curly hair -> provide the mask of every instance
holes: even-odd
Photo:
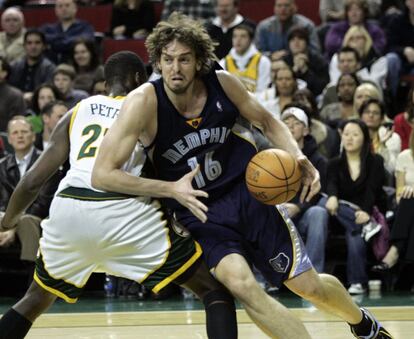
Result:
[[[202,23],[191,19],[183,14],[174,11],[169,17],[167,21],[163,21],[159,22],[151,34],[146,38],[146,47],[148,51],[149,57],[155,71],[160,72],[158,65],[162,52],[167,45],[173,41],[176,40],[186,45],[194,51],[196,58],[201,64],[201,70],[197,73],[200,75],[207,74],[212,68],[213,62],[216,58],[214,52],[215,43],[212,40],[205,29]]]

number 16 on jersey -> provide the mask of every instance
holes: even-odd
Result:
[[[206,179],[210,181],[214,181],[216,179],[220,176],[222,172],[222,168],[218,160],[213,160],[213,156],[214,150],[205,154],[204,159],[204,175],[200,170],[195,177],[196,184],[198,188],[203,188],[206,184]],[[198,164],[197,157],[192,157],[187,160],[188,164],[192,170],[196,168]]]

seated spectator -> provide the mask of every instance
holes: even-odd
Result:
[[[328,231],[328,213],[323,207],[316,205],[317,200],[309,203],[300,203],[299,199],[297,196],[293,201],[282,204],[286,209],[289,216],[294,222],[301,235],[305,240],[305,244],[308,255],[316,271],[320,273],[324,272],[325,258],[325,249]],[[326,178],[327,160],[319,153],[315,139],[309,133],[309,124],[310,120],[304,110],[298,107],[293,103],[286,106],[281,116],[281,120],[286,124],[303,153],[311,162],[320,173],[322,189],[323,192],[326,187]]]
[[[239,78],[250,92],[260,92],[266,90],[271,82],[271,62],[266,56],[259,52],[253,42],[254,32],[251,27],[243,24],[241,24],[233,28],[232,48],[227,56],[220,61],[220,65],[226,70]]]
[[[96,79],[95,77],[92,87],[92,95],[97,95],[99,94],[104,95],[108,95],[107,91],[106,93],[105,83],[105,79],[102,77],[97,77]]]
[[[76,0],[56,0],[55,5],[55,14],[58,20],[58,21],[52,24],[46,24],[40,28],[46,36],[46,40],[49,46],[49,58],[57,65],[61,63],[66,62],[70,59],[70,55],[73,44],[75,40],[82,37],[88,40],[94,40],[94,28],[87,22],[76,18],[77,9]]]
[[[215,54],[219,60],[225,57],[229,53],[232,46],[232,40],[233,30],[237,25],[241,24],[250,26],[254,31],[257,25],[252,21],[242,16],[239,12],[239,0],[216,0],[215,9],[216,16],[206,23],[206,29],[212,39],[218,43],[215,47]]]
[[[364,102],[370,99],[377,99],[377,100],[382,102],[383,100],[382,96],[379,90],[376,86],[371,83],[361,83],[363,84],[359,85],[355,91],[354,96],[354,111],[353,116],[355,116],[355,118],[359,118],[359,112],[361,107]]]
[[[357,51],[350,47],[342,47],[338,53],[338,65],[339,75],[335,76],[330,79],[330,83],[326,86],[322,94],[321,109],[328,105],[332,103],[338,102],[337,91],[336,87],[338,82],[338,79],[341,74],[348,74],[357,73],[360,68],[360,57]],[[329,75],[335,75],[334,73]]]
[[[371,153],[369,132],[367,127],[361,120],[347,120],[342,127],[342,139],[343,151],[341,156],[332,159],[328,162],[327,179],[327,190],[328,198],[321,198],[320,205],[325,206],[331,216],[335,217],[345,229],[347,249],[347,279],[350,286],[348,290],[350,294],[361,294],[365,292],[368,279],[366,268],[367,258],[367,245],[365,241],[370,239],[362,237],[363,233],[374,225],[371,221],[374,207],[385,196],[382,188],[385,178],[385,171],[382,157]],[[376,233],[370,232],[371,237]]]
[[[363,26],[351,26],[345,35],[342,45],[344,47],[350,47],[356,50],[359,55],[359,69],[357,73],[358,77],[363,80],[372,82],[380,88],[386,88],[387,65],[387,61],[385,57],[381,57],[379,53],[374,49],[371,37],[367,31]],[[337,54],[334,54],[331,60],[329,67],[330,78],[334,83],[341,73],[338,67],[338,58]]]
[[[103,77],[103,66],[100,62],[100,60],[94,41],[84,39],[80,38],[74,43],[72,53],[72,63],[76,71],[76,75],[74,79],[73,86],[75,89],[82,90],[86,92],[91,93],[94,79],[98,77]]]
[[[179,12],[188,16],[193,19],[197,20],[205,21],[214,17],[214,9],[213,0],[205,0],[201,1],[193,0],[164,0],[163,9],[161,15],[161,20],[167,20],[170,15],[175,11]]]
[[[53,83],[55,87],[59,90],[60,95],[65,103],[70,109],[74,107],[77,103],[83,99],[87,98],[89,95],[86,91],[75,89],[73,87],[74,81],[76,74],[74,67],[70,65],[66,64],[59,64],[56,68],[53,74]]]
[[[334,22],[345,19],[345,13],[344,9],[345,5],[345,0],[320,0],[319,3],[319,15],[322,22],[323,23],[332,22]]]
[[[390,239],[391,247],[380,264],[373,267],[373,271],[380,272],[386,271],[395,266],[400,259],[410,262],[414,261],[414,198],[414,132],[412,132],[409,143],[409,147],[398,155],[396,169],[396,182],[398,207],[393,226],[391,230]]]
[[[351,73],[347,73],[340,75],[336,88],[337,96],[339,101],[329,104],[323,108],[320,114],[322,120],[326,122],[330,126],[336,129],[340,125],[342,121],[348,120],[352,118],[357,118],[357,117],[354,111],[354,98],[356,90],[359,86],[360,82],[358,78],[355,74]]]
[[[9,83],[23,91],[26,103],[30,102],[32,98],[34,90],[41,84],[51,81],[53,72],[56,66],[47,58],[45,57],[44,53],[46,46],[46,42],[44,34],[40,31],[36,29],[29,29],[24,36],[24,43],[25,55],[22,59],[18,60],[11,64],[11,73],[9,79]]]
[[[361,119],[367,126],[369,130],[373,153],[383,156],[385,169],[393,176],[395,169],[397,157],[401,150],[401,140],[398,134],[393,131],[392,125],[384,125],[385,119],[386,117],[384,104],[376,99],[370,99],[364,101],[359,110],[359,112]]]
[[[52,84],[43,84],[36,88],[33,94],[31,102],[31,107],[26,112],[27,116],[28,114],[27,120],[32,126],[34,133],[40,133],[43,129],[43,124],[41,116],[41,112],[44,107],[50,102],[60,99],[61,95],[57,88]]]
[[[339,154],[340,142],[339,135],[336,129],[331,128],[331,127],[321,120],[316,101],[312,93],[306,88],[302,89],[298,89],[294,94],[292,98],[294,103],[299,103],[307,108],[307,112],[309,112],[310,124],[310,133],[317,143],[318,149],[321,154],[327,158],[331,158]]]
[[[304,27],[298,26],[294,26],[289,30],[288,37],[288,54],[283,58],[286,62],[294,71],[297,78],[302,79],[307,83],[307,88],[316,96],[320,94],[329,81],[328,65],[322,55],[318,52],[309,49],[309,37],[308,32]]]
[[[332,24],[332,25],[327,33],[325,40],[325,53],[327,58],[331,59],[334,54],[340,49],[345,35],[348,30],[351,26],[364,26],[368,32],[372,39],[375,50],[381,54],[383,53],[386,45],[386,41],[385,34],[381,28],[374,22],[367,20],[368,16],[368,5],[366,0],[345,0],[345,20]]]
[[[320,51],[319,42],[314,23],[309,19],[302,15],[296,13],[297,9],[295,0],[275,0],[274,15],[259,22],[256,31],[255,43],[258,49],[267,55],[273,60],[277,60],[283,58],[287,53],[288,45],[287,34],[290,28],[294,26],[298,26],[305,27],[309,34],[309,46],[311,50]]]
[[[293,71],[289,66],[283,67],[277,70],[274,76],[272,86],[264,91],[259,93],[256,93],[256,97],[260,103],[278,119],[280,118],[280,114],[283,110],[286,105],[292,102],[292,98],[297,89],[297,85],[295,76]]]
[[[23,45],[23,39],[25,31],[24,24],[24,18],[23,14],[20,9],[14,7],[10,7],[3,12],[1,16],[1,26],[3,31],[0,34],[0,56],[4,57],[4,59],[10,63],[23,57],[25,53]]]
[[[404,150],[408,148],[410,135],[413,129],[414,125],[414,86],[412,86],[410,90],[408,95],[406,111],[396,115],[394,118],[394,131],[400,135],[401,141],[401,150]]]
[[[10,66],[4,57],[0,57],[0,132],[5,132],[7,128],[7,124],[12,117],[16,115],[23,115],[25,112],[25,105],[22,92],[18,89],[8,84],[7,80],[10,73]]]
[[[53,101],[46,104],[42,110],[41,113],[43,124],[43,129],[41,133],[36,133],[35,147],[40,150],[44,150],[48,144],[53,130],[59,121],[62,116],[68,111],[68,107],[64,103],[63,101]]]
[[[112,35],[114,39],[127,39],[125,38],[143,39],[150,33],[155,26],[156,22],[154,5],[152,1],[146,0],[115,0],[112,14],[111,29]]]
[[[25,173],[34,163],[41,153],[41,152],[34,147],[35,135],[30,125],[23,116],[15,116],[8,124],[8,141],[14,150],[14,154],[9,154],[0,161],[0,211],[5,211],[9,200],[17,184]],[[39,238],[41,233],[40,228],[40,224],[41,220],[48,216],[49,207],[58,183],[56,175],[49,182],[42,190],[40,194],[23,216],[18,221],[17,228],[6,232],[0,233],[0,247],[7,247],[16,241],[16,236],[19,240],[21,245],[21,250],[20,259],[25,262],[33,264],[37,256]]]
[[[390,18],[387,29],[388,54],[386,56],[388,64],[388,81],[390,89],[393,95],[396,95],[399,86],[400,74],[409,74],[414,72],[414,23],[412,18],[414,17],[414,1],[408,0],[405,3],[405,8],[403,13],[394,15]]]

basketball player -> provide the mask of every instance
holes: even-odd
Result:
[[[167,222],[158,202],[149,199],[93,190],[91,186],[91,173],[97,151],[105,133],[116,119],[125,94],[147,80],[144,65],[137,55],[130,52],[120,52],[111,56],[105,64],[105,75],[109,96],[97,95],[84,100],[62,118],[52,136],[50,144],[32,168],[16,188],[1,224],[1,230],[12,229],[21,214],[35,198],[41,186],[69,156],[71,168],[59,187],[51,206],[49,219],[42,221],[43,234],[40,243],[40,254],[36,262],[34,281],[24,297],[0,319],[0,339],[18,339],[24,337],[37,317],[59,297],[71,303],[76,301],[92,272],[103,272],[137,281],[156,292],[173,281],[191,289],[205,304],[207,316],[207,333],[210,338],[237,338],[237,328],[234,302],[228,292],[214,280],[204,264],[200,262],[201,251],[198,244],[189,237],[179,236]],[[137,146],[133,154],[123,168],[133,175],[139,175],[145,160],[142,147]],[[178,196],[187,194],[196,170],[171,184],[171,190]],[[204,193],[193,190],[189,194],[197,196]],[[145,186],[151,189],[151,183],[142,179]]]
[[[278,286],[282,283],[298,295],[312,302],[318,307],[340,317],[349,323],[355,336],[362,338],[391,338],[381,325],[366,311],[359,308],[336,278],[325,274],[318,275],[312,267],[295,227],[280,208],[259,204],[248,192],[243,178],[246,165],[256,150],[245,133],[234,123],[239,114],[261,129],[274,146],[287,150],[298,159],[303,175],[303,190],[300,198],[309,200],[320,188],[318,173],[301,152],[286,126],[272,117],[245,89],[238,79],[226,72],[212,70],[213,43],[200,24],[175,12],[167,22],[160,22],[147,39],[147,48],[154,67],[162,74],[160,79],[143,85],[129,94],[121,110],[120,116],[104,139],[92,175],[93,186],[110,191],[138,195],[144,190],[138,180],[120,168],[128,158],[138,140],[146,146],[160,179],[160,187],[154,194],[167,199],[177,218],[203,247],[205,259],[210,269],[215,275],[243,305],[250,316],[269,336],[283,338],[308,338],[302,325],[295,323],[293,327],[287,309],[262,291],[254,278],[248,263],[253,263],[271,284]],[[189,196],[177,197],[162,188],[198,166],[202,169],[194,177],[194,184],[209,194],[209,198]]]

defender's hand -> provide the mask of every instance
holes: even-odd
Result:
[[[206,213],[208,210],[207,206],[197,199],[201,197],[208,198],[208,194],[201,190],[195,190],[192,186],[192,181],[199,171],[201,167],[198,165],[195,169],[185,175],[177,181],[173,183],[173,195],[174,199],[178,201],[182,205],[187,208],[203,223],[207,221],[207,217]]]

